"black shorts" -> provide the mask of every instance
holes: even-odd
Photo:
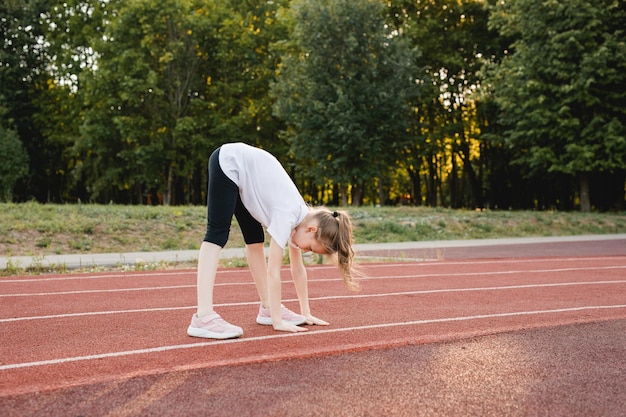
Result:
[[[242,203],[237,185],[225,175],[219,164],[219,155],[220,147],[212,153],[209,159],[208,170],[207,219],[207,227],[205,236],[203,240],[224,247],[228,239],[233,215],[235,216],[240,226],[246,244],[263,243],[265,236],[263,227],[248,211]]]

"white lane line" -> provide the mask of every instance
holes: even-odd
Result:
[[[163,286],[149,287],[126,288],[112,289],[83,290],[64,291],[60,292],[25,293],[15,294],[0,294],[0,298],[19,297],[42,296],[70,295],[77,294],[102,293],[128,292],[137,291],[144,291],[163,290],[172,289],[195,288],[196,284],[192,285]]]
[[[368,294],[340,295],[316,297],[310,298],[310,301],[371,298],[390,297],[410,295],[420,295],[442,293],[489,291],[554,287],[593,285],[622,284],[626,284],[626,280],[611,280],[607,281],[572,282],[564,283],[530,284],[525,284],[505,286],[460,288],[424,290]],[[197,306],[181,306],[177,307],[163,307],[140,309],[116,310],[92,312],[70,313],[40,316],[16,317],[12,318],[0,319],[0,323],[4,323],[21,321],[51,319],[75,317],[103,315],[167,311],[188,310],[195,309]],[[230,307],[254,305],[259,305],[258,301],[216,304],[215,307]],[[297,299],[285,299],[284,302],[297,302]]]
[[[435,278],[439,277],[488,276],[519,274],[556,273],[566,272],[610,270],[619,269],[626,269],[626,265],[622,266],[587,267],[579,268],[563,268],[549,269],[527,270],[516,270],[489,272],[470,272],[426,274],[399,275],[379,276],[367,277],[362,281],[368,281],[394,279],[404,279]],[[99,293],[108,293],[132,291],[146,291],[170,289],[196,288],[196,284],[190,284],[188,285],[163,286],[109,289],[80,290],[53,292],[30,293],[0,294],[0,298],[15,297],[46,296]],[[232,286],[253,285],[253,282],[242,282],[238,283],[216,283],[215,286]],[[340,278],[327,278],[323,279],[310,279],[309,282],[323,282],[340,281]],[[282,283],[287,283],[291,281],[283,279]]]
[[[381,279],[394,279],[417,278],[448,277],[471,276],[505,275],[517,274],[538,273],[566,272],[607,270],[620,269],[626,269],[626,265],[620,265],[618,266],[599,266],[589,267],[567,268],[542,269],[526,270],[489,271],[466,272],[450,273],[433,273],[423,274],[401,275],[376,276],[370,277],[365,277],[365,281]]]
[[[163,276],[192,275],[196,275],[195,271],[164,271],[162,272],[138,273],[125,273],[96,275],[73,275],[58,277],[38,277],[22,279],[1,279],[0,284],[9,283],[43,282],[78,280],[91,280],[113,278],[124,278],[122,279],[131,278],[151,278]],[[219,273],[229,272],[225,270]]]
[[[457,260],[453,261],[449,260],[439,261],[417,262],[404,262],[394,263],[384,262],[373,264],[369,263],[359,264],[365,268],[377,268],[400,267],[409,265],[424,266],[445,266],[468,265],[489,265],[512,264],[556,263],[571,262],[609,261],[626,261],[626,256],[603,256],[601,257],[596,256],[592,257],[582,257],[546,258],[499,259],[475,260]]]
[[[480,260],[452,261],[407,262],[372,264],[366,263],[360,265],[365,269],[371,269],[397,267],[418,266],[442,266],[442,267],[454,265],[485,265],[508,264],[537,263],[568,262],[580,262],[616,260],[626,259],[626,257],[618,256],[608,256],[606,257],[578,257],[556,258],[512,259]],[[142,272],[130,272],[113,274],[91,275],[76,275],[57,277],[37,277],[21,279],[0,279],[0,284],[15,283],[60,281],[79,280],[84,280],[132,278],[150,278],[168,276],[181,276],[196,275],[196,269],[182,271]],[[230,269],[220,269],[217,275],[226,274],[234,274],[249,273],[247,268],[239,269],[234,268]],[[308,271],[336,269],[333,265],[310,265],[306,267]],[[288,271],[288,267],[284,267],[284,271]]]
[[[390,328],[402,326],[412,326],[429,324],[509,317],[546,314],[553,314],[594,310],[601,310],[626,308],[626,304],[621,305],[607,305],[565,308],[550,310],[542,310],[466,316],[436,319],[377,324],[358,326],[344,328],[315,330],[311,332],[285,333],[256,337],[202,342],[187,344],[163,346],[152,348],[113,352],[98,354],[38,361],[12,364],[0,365],[0,371],[25,368],[101,359],[153,353],[202,347],[224,344],[244,343],[292,337],[304,337],[325,334]]]
[[[69,313],[53,315],[18,317],[4,319],[0,319],[0,323],[5,323],[23,321],[36,320],[53,319],[77,317],[120,314],[141,313],[165,311],[173,311],[197,308],[194,306],[183,306],[181,307],[165,307],[157,308],[135,309],[121,310],[99,311],[75,313]],[[215,306],[219,306],[217,303]]]

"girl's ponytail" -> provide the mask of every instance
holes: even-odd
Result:
[[[356,273],[353,260],[355,255],[353,247],[353,230],[351,220],[347,212],[343,211],[331,211],[323,207],[314,209],[313,216],[317,219],[318,225],[318,229],[316,239],[322,244],[337,266],[343,279],[344,283],[349,290],[356,291],[360,290],[360,285],[356,279]]]

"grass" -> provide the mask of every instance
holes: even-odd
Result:
[[[545,211],[541,212],[531,211],[478,211],[412,207],[391,207],[387,208],[358,208],[351,211],[358,243],[446,240],[463,239],[478,239],[512,237],[530,237],[567,236],[589,234],[613,234],[626,232],[626,213],[590,213]]]
[[[169,250],[198,250],[203,237],[206,221],[206,208],[198,206],[174,206],[70,205],[46,205],[35,203],[0,204],[0,256],[23,256],[42,257],[55,254],[145,252]],[[588,234],[605,234],[626,233],[626,213],[590,213],[543,211],[478,211],[417,207],[360,207],[347,209],[353,220],[356,243],[373,243],[514,237],[564,236]],[[243,240],[239,228],[234,225],[227,247],[243,247]]]
[[[206,221],[206,209],[201,207],[126,206],[112,205],[44,205],[33,203],[0,205],[0,256],[28,256],[77,253],[113,253],[133,251],[157,251],[175,249],[198,249],[201,241]]]

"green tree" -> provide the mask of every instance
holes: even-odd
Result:
[[[321,186],[329,181],[341,188],[342,203],[360,204],[363,190],[377,179],[379,183],[383,181],[389,166],[395,163],[406,139],[407,97],[415,91],[414,75],[412,69],[413,53],[398,33],[392,31],[385,23],[385,6],[377,0],[324,0],[308,1],[295,0],[290,7],[291,44],[283,46],[284,53],[277,81],[272,91],[276,99],[275,113],[288,124],[285,134],[291,142],[297,160],[307,161],[310,172],[318,178],[317,185]],[[352,191],[348,201],[348,189]]]
[[[578,179],[581,211],[591,210],[589,182],[590,175],[600,172],[622,172],[626,167],[626,104],[623,87],[626,83],[626,45],[624,34],[626,26],[626,13],[623,2],[614,0],[574,0],[566,2],[538,0],[517,0],[497,3],[490,23],[503,34],[516,39],[510,46],[510,53],[490,76],[495,97],[501,109],[502,123],[506,126],[505,137],[507,145],[516,150],[516,162],[527,167],[531,174],[539,175],[543,172],[564,174]]]
[[[116,2],[109,0],[54,0],[40,16],[40,21],[44,28],[45,49],[49,64],[47,68],[47,81],[43,87],[38,112],[32,117],[40,128],[45,141],[46,153],[56,152],[57,164],[54,171],[50,169],[47,175],[55,180],[53,187],[58,200],[65,201],[88,200],[90,197],[84,182],[74,174],[77,166],[81,166],[82,162],[74,150],[74,146],[80,139],[80,126],[82,118],[83,104],[81,83],[84,78],[84,74],[97,68],[97,54],[93,48],[94,41],[102,38],[107,15]]]
[[[15,185],[19,179],[28,173],[28,156],[16,132],[13,130],[6,129],[0,126],[0,153],[3,157],[3,162],[0,166],[0,202],[11,202],[13,199],[13,193]]]
[[[185,185],[193,174],[200,160],[206,162],[206,145],[202,131],[206,131],[209,120],[207,113],[207,84],[211,84],[211,72],[216,66],[214,58],[218,23],[224,15],[223,3],[198,0],[169,0],[164,2],[152,0],[135,0],[110,5],[115,11],[106,15],[116,17],[107,22],[103,37],[92,44],[98,56],[97,68],[86,76],[81,94],[87,106],[81,139],[76,146],[82,157],[82,170],[92,184],[94,195],[103,195],[113,189],[129,192],[134,202],[141,202],[143,194],[151,190],[162,192],[164,204],[171,204],[184,199],[176,197],[177,184]]]
[[[34,119],[40,111],[40,104],[47,90],[49,59],[44,41],[45,26],[39,18],[50,6],[51,1],[41,0],[7,0],[0,3],[0,75],[0,106],[4,109],[0,117],[0,126],[7,137],[15,134],[29,157],[30,164],[27,175],[15,175],[21,179],[15,190],[14,199],[21,200],[35,198],[40,201],[56,200],[55,185],[60,165],[60,155],[57,148],[51,146],[47,143],[39,125]]]
[[[222,21],[219,32],[219,42],[216,59],[219,63],[212,74],[212,82],[208,89],[213,113],[211,134],[219,142],[240,141],[263,147],[277,155],[287,155],[286,142],[277,140],[277,133],[283,124],[272,115],[272,102],[268,92],[281,56],[271,48],[272,44],[282,41],[287,37],[286,27],[277,19],[278,12],[289,4],[287,0],[269,2],[264,0],[234,0],[229,2],[230,17]]]
[[[7,109],[5,117],[15,129],[29,156],[30,163],[29,172],[18,184],[15,197],[20,200],[35,198],[40,201],[62,202],[75,199],[75,183],[71,175],[75,162],[71,149],[78,133],[80,101],[76,99],[80,74],[84,67],[93,64],[94,57],[87,41],[90,34],[100,28],[92,23],[108,0],[10,0],[0,4],[0,23],[5,41],[0,52],[0,81],[2,85],[0,103],[4,102]]]
[[[484,1],[431,0],[418,2],[402,0],[390,1],[392,6],[390,16],[398,30],[403,30],[421,52],[417,64],[420,69],[421,94],[411,103],[415,110],[410,127],[415,139],[411,147],[407,148],[404,163],[414,183],[414,193],[421,201],[421,172],[425,173],[425,201],[427,205],[447,204],[453,207],[470,206],[483,206],[483,186],[481,176],[484,161],[480,157],[478,149],[478,136],[480,129],[476,116],[477,108],[476,93],[481,87],[479,70],[483,60],[501,54],[496,33],[487,30],[488,11]],[[447,192],[443,191],[443,181],[447,178]]]
[[[247,1],[170,0],[163,2],[152,0],[134,0],[127,2],[108,2],[101,16],[103,31],[90,39],[98,63],[82,77],[78,95],[85,107],[80,138],[75,146],[79,157],[76,172],[90,186],[92,195],[101,200],[126,198],[138,203],[147,192],[161,192],[165,204],[202,203],[204,199],[207,159],[213,149],[224,142],[242,141],[270,148],[280,148],[275,142],[278,123],[272,115],[268,92],[278,58],[268,50],[269,43],[279,40],[284,31],[276,23],[275,14],[283,2]]]

